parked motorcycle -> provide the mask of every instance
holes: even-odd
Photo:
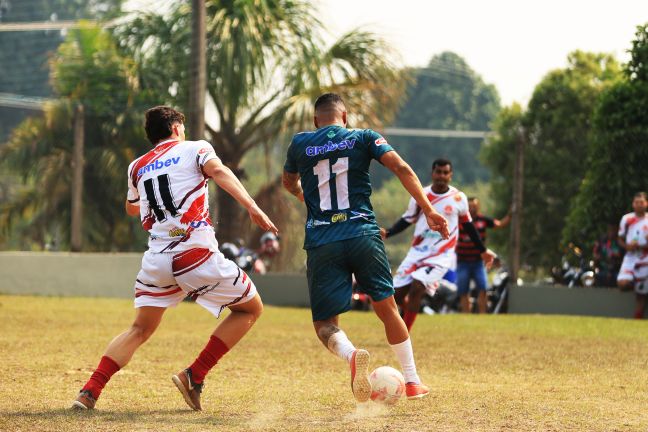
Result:
[[[592,287],[595,283],[595,269],[593,261],[587,260],[582,249],[570,242],[561,258],[561,266],[554,266],[551,271],[553,283],[565,285],[570,288],[579,287]]]
[[[277,254],[280,250],[279,238],[274,234],[270,232],[265,232],[260,239],[260,246],[257,251],[247,248],[242,240],[238,240],[237,243],[226,242],[220,245],[219,249],[227,259],[234,261],[240,268],[249,273],[265,274],[269,266],[269,260]]]

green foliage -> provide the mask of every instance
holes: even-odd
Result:
[[[607,223],[618,223],[623,214],[632,211],[631,204],[634,193],[648,189],[646,182],[646,162],[648,158],[648,24],[638,28],[631,52],[631,59],[626,68],[626,79],[617,83],[602,95],[594,119],[594,130],[596,138],[593,142],[588,153],[586,174],[568,218],[568,222],[563,233],[563,240],[567,241],[581,233],[584,240],[590,245],[600,233],[604,232]]]
[[[526,112],[522,113],[520,107],[515,106],[502,112],[496,124],[497,137],[483,150],[482,156],[492,172],[500,174],[493,181],[493,190],[496,195],[497,211],[501,212],[511,204],[515,142],[519,139],[525,140],[523,221],[522,232],[523,258],[527,264],[546,266],[557,263],[560,252],[561,230],[569,210],[569,203],[577,193],[586,170],[587,151],[592,140],[592,116],[600,94],[621,77],[619,65],[611,56],[577,51],[568,56],[568,67],[550,72],[536,87]],[[582,241],[580,233],[574,233],[574,238],[568,239],[578,244]]]
[[[142,101],[137,100],[137,84],[132,74],[132,61],[119,55],[109,34],[96,27],[86,26],[82,29],[71,31],[51,61],[53,86],[62,99],[57,103],[47,107],[44,117],[30,118],[15,129],[7,145],[0,152],[0,158],[7,169],[22,177],[25,186],[1,206],[0,228],[5,232],[13,230],[22,240],[21,247],[31,248],[31,240],[44,247],[46,243],[55,243],[54,248],[67,248],[69,238],[71,166],[73,139],[73,106],[82,102],[85,110],[85,157],[83,206],[84,210],[84,249],[89,250],[122,250],[139,249],[144,242],[136,221],[124,217],[125,182],[128,163],[147,149],[140,124]]]
[[[500,109],[499,97],[494,86],[486,84],[478,74],[472,70],[463,58],[453,52],[445,52],[433,57],[426,68],[409,71],[414,78],[408,89],[404,104],[400,110],[394,123],[395,127],[460,130],[489,130],[492,122]],[[489,176],[488,170],[481,164],[477,157],[481,143],[479,139],[396,137],[390,140],[398,151],[412,166],[418,176],[425,179],[429,178],[432,159],[443,156],[450,158],[454,163],[455,180],[466,184],[485,179]],[[375,180],[378,185],[387,178],[386,173],[376,170]]]

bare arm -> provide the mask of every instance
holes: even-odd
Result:
[[[139,202],[137,203],[132,203],[127,200],[125,202],[125,210],[128,216],[135,216],[140,214],[140,209]]]
[[[223,164],[220,159],[216,158],[208,161],[203,167],[203,172],[214,180],[217,185],[223,189],[248,211],[250,217],[253,222],[264,230],[273,232],[277,234],[278,230],[274,224],[264,212],[260,209],[244,187],[230,169]]]
[[[494,228],[503,228],[507,226],[510,223],[511,219],[511,211],[510,211],[501,219],[494,219]]]
[[[285,189],[293,195],[297,197],[300,201],[304,202],[303,191],[301,185],[300,179],[298,173],[291,173],[284,170],[282,177],[282,183]]]
[[[394,151],[386,152],[380,159],[380,162],[396,175],[405,188],[415,200],[425,215],[430,229],[438,231],[444,239],[449,237],[447,222],[446,219],[433,208],[423,191],[422,186],[417,176],[408,164]]]

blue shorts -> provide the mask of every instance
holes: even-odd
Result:
[[[312,315],[313,321],[325,320],[350,310],[352,293],[352,275],[354,275],[358,284],[358,291],[368,294],[373,301],[380,301],[394,294],[391,272],[385,251],[384,244],[379,235],[371,235],[336,241],[307,250],[307,274]]]
[[[485,267],[483,262],[481,259],[476,261],[458,261],[457,266],[457,290],[460,295],[465,295],[469,293],[471,279],[475,281],[476,288],[481,291],[485,291],[487,288],[487,277]]]

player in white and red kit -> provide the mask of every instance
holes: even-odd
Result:
[[[448,222],[449,237],[445,240],[436,232],[429,229],[415,201],[411,200],[405,213],[391,228],[382,231],[385,239],[404,230],[412,224],[416,224],[411,248],[394,276],[395,299],[404,309],[403,318],[409,330],[411,330],[423,297],[426,291],[433,295],[443,277],[455,283],[456,255],[455,251],[459,236],[459,224],[465,229],[479,250],[486,266],[491,264],[494,254],[485,248],[471,220],[467,199],[464,193],[449,185],[452,177],[452,163],[446,159],[436,159],[432,165],[432,185],[425,187],[424,191],[435,210],[444,216]]]
[[[623,216],[619,225],[618,242],[626,251],[617,279],[618,286],[623,290],[635,288],[637,303],[636,301],[635,318],[642,318],[648,294],[648,284],[644,283],[647,276],[648,266],[648,215],[646,211],[648,207],[648,195],[644,192],[639,192],[634,195],[632,206],[634,211]]]
[[[92,409],[102,390],[113,374],[125,366],[139,347],[149,338],[159,325],[166,308],[175,306],[188,296],[218,317],[225,307],[232,311],[213,332],[207,345],[191,365],[171,378],[190,407],[195,410],[201,410],[200,397],[205,376],[224,354],[230,350],[248,331],[262,312],[263,305],[254,285],[247,275],[219,252],[214,230],[209,214],[207,190],[207,180],[211,178],[248,210],[251,220],[262,228],[277,233],[277,228],[256,204],[230,169],[224,166],[209,143],[205,141],[185,141],[183,114],[169,107],[160,106],[147,110],[145,128],[148,139],[156,147],[130,164],[128,174],[127,214],[140,216],[143,228],[150,233],[149,247],[142,260],[142,266],[135,283],[135,296],[136,318],[130,328],[110,342],[98,366],[73,403],[73,408]]]

